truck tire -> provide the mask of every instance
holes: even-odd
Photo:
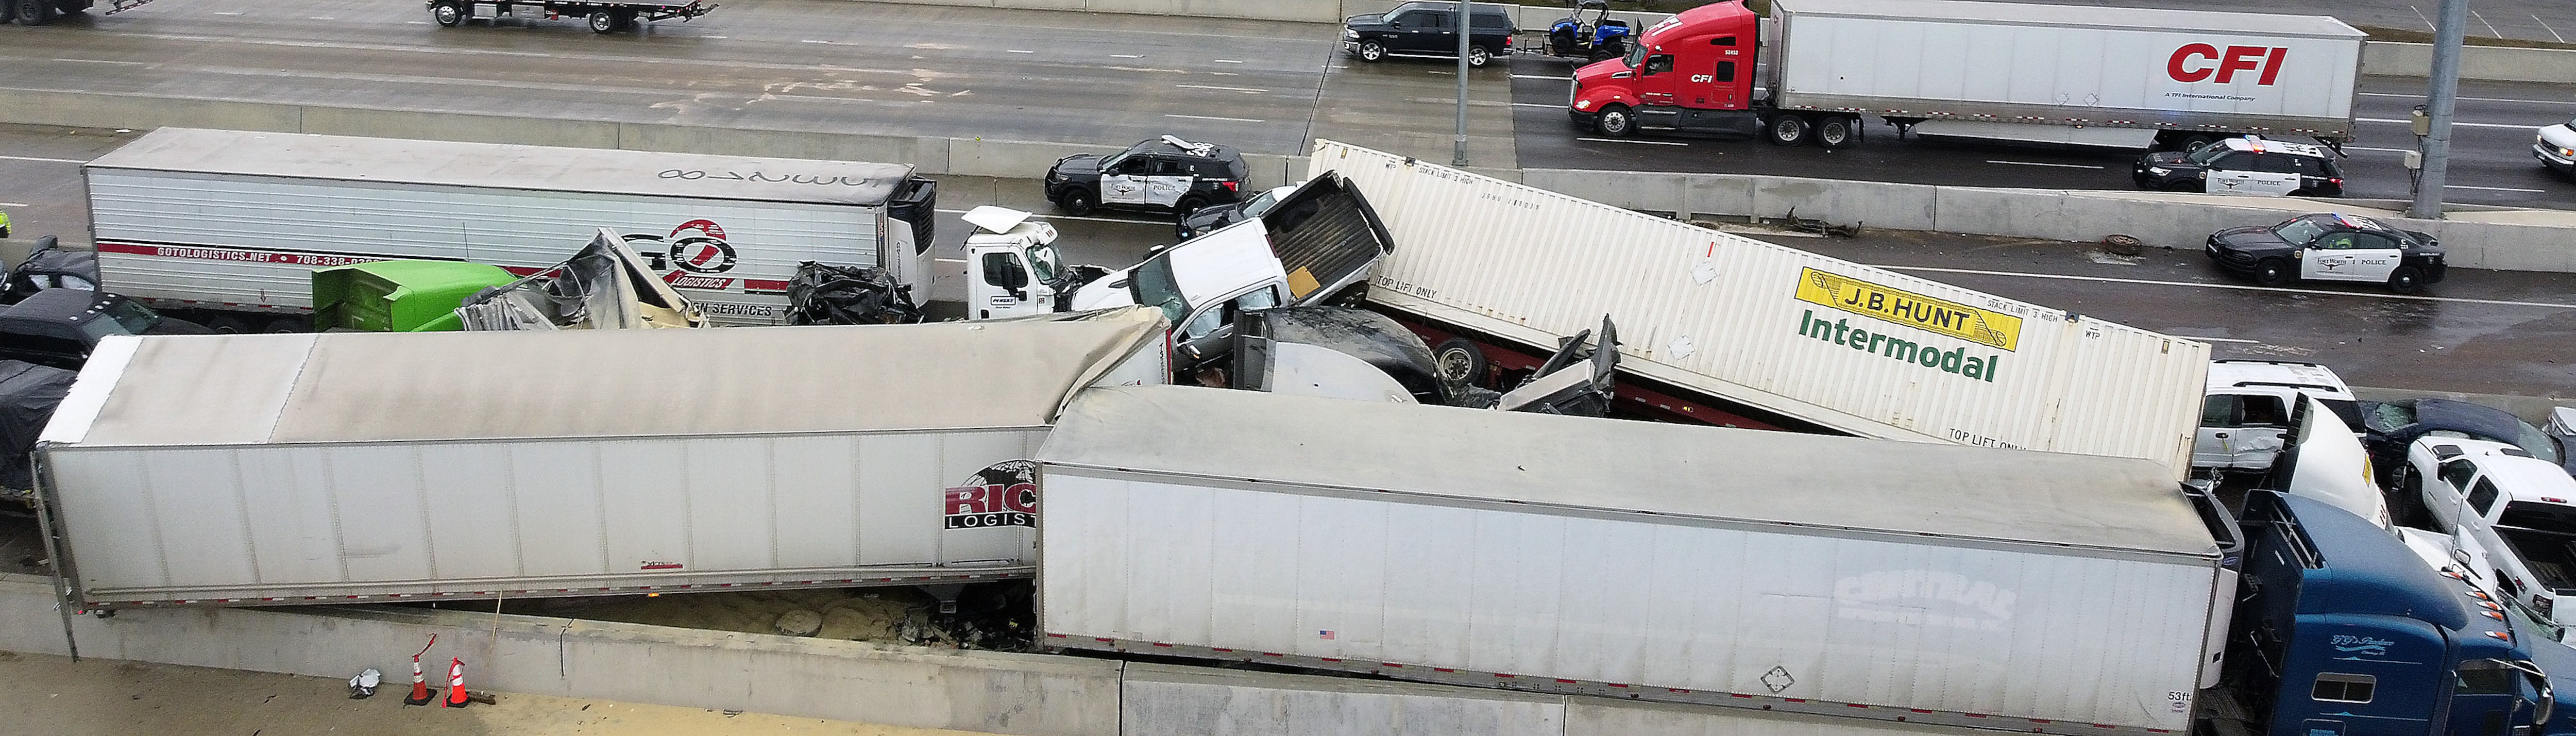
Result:
[[[444,0],[431,7],[431,13],[435,22],[442,27],[456,27],[462,25],[466,18],[466,14],[459,0]]]
[[[2413,294],[2423,290],[2422,272],[2414,266],[2403,266],[2393,271],[2389,278],[2387,285],[2390,291],[2397,294]]]
[[[14,16],[17,22],[22,25],[32,26],[49,24],[58,16],[53,4],[47,0],[17,0]]]
[[[1375,63],[1383,60],[1387,54],[1387,49],[1382,43],[1374,40],[1368,40],[1360,43],[1357,47],[1358,58],[1365,62]]]
[[[1482,68],[1488,65],[1492,59],[1492,52],[1480,45],[1470,45],[1467,60],[1470,68]]]
[[[1595,123],[1595,127],[1601,135],[1611,138],[1623,138],[1633,133],[1635,128],[1635,122],[1629,108],[1623,105],[1612,104],[1603,107]]]
[[[219,314],[206,319],[203,323],[205,327],[217,334],[245,334],[254,332],[253,326],[245,319],[227,314]]]
[[[1087,189],[1073,188],[1065,192],[1057,203],[1066,213],[1076,216],[1086,215],[1093,211],[1095,204],[1093,196]]]
[[[2269,258],[2258,262],[2254,269],[2253,280],[2259,285],[2270,287],[2283,285],[2289,281],[2293,272],[2288,262],[2278,258]]]
[[[1808,139],[1812,127],[1805,118],[1792,114],[1782,113],[1774,115],[1767,129],[1769,141],[1775,145],[1786,146],[1794,146],[1802,144]]]
[[[1855,125],[1852,118],[1836,116],[1827,118],[1817,125],[1813,136],[1820,147],[1830,150],[1840,148],[1852,142]]]
[[[1433,349],[1435,378],[1446,384],[1454,386],[1481,386],[1489,366],[1489,361],[1475,342],[1466,338],[1452,337]]]
[[[587,17],[587,26],[596,33],[604,34],[613,32],[618,29],[615,16],[611,11],[604,9],[592,11]]]

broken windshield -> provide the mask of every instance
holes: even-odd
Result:
[[[1187,316],[1189,306],[1180,291],[1167,253],[1139,263],[1129,281],[1136,304],[1160,308],[1171,322],[1177,324]]]

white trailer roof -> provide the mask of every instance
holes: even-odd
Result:
[[[1144,318],[1014,323],[510,332],[266,334],[111,337],[85,369],[41,439],[55,446],[160,446],[929,430],[1047,426],[1074,388],[1088,384],[1160,333],[1159,313]]]
[[[91,162],[88,167],[331,180],[680,197],[704,199],[883,205],[914,169],[908,165],[640,151],[161,127]]]
[[[1937,22],[1957,22],[2129,29],[2184,32],[2195,31],[2265,35],[2361,38],[2368,35],[2330,16],[2033,4],[1958,0],[1774,0],[1775,13],[1790,15],[1824,15]]]
[[[2215,556],[2216,542],[2166,468],[2148,460],[1656,423],[1288,396],[1195,387],[1092,388],[1073,398],[1038,456],[1046,465],[1177,474],[1224,482],[1244,480],[1563,507],[2192,556]]]

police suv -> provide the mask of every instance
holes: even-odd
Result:
[[[1168,135],[1139,143],[1123,151],[1105,157],[1084,153],[1059,159],[1048,171],[1043,184],[1048,199],[1070,214],[1083,215],[1098,207],[1178,213],[1183,218],[1205,206],[1237,202],[1248,168],[1233,147],[1188,141]]]
[[[2219,140],[2187,152],[2155,152],[2144,155],[2133,167],[2133,179],[2140,188],[2257,196],[2341,196],[2343,176],[2331,153],[2321,146],[2268,140],[2255,136]]]

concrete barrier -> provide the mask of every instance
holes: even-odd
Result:
[[[1563,697],[1461,687],[1137,663],[1129,665],[1122,687],[1121,705],[1125,736],[1199,736],[1236,733],[1293,735],[1378,734],[1492,734],[1496,736],[1561,736],[1566,733]]]
[[[1119,733],[1119,662],[1086,658],[878,646],[855,642],[446,610],[352,607],[303,610],[203,609],[129,610],[108,619],[73,618],[82,656],[341,678],[371,666],[398,679],[410,657],[433,633],[439,637],[431,658],[463,657],[470,688],[879,723],[1039,736],[1109,736]],[[42,578],[0,574],[0,650],[63,654],[67,649],[49,586]]]
[[[1320,22],[1338,21],[1342,3],[1338,0],[1262,0],[1258,2],[1245,2],[1241,0],[873,0],[879,2],[943,6],[1187,16],[1283,21]]]
[[[2460,71],[2462,79],[2561,83],[2576,79],[2576,51],[2555,49],[2536,49],[2470,45],[2463,48]],[[2431,44],[2372,42],[2365,45],[2361,68],[2362,74],[2373,75],[2427,77],[2431,66]]]

